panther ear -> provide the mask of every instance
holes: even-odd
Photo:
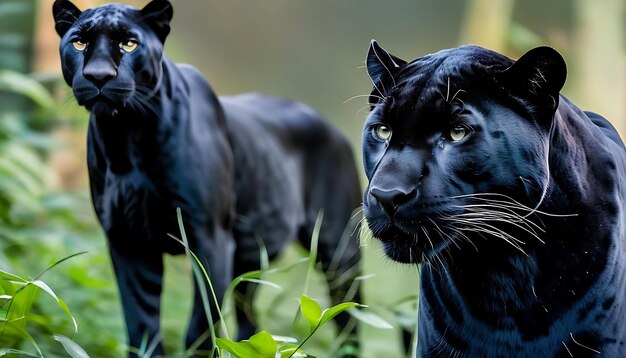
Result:
[[[369,102],[371,105],[371,109],[373,109],[380,99],[380,97],[385,97],[389,88],[395,81],[394,77],[400,67],[406,64],[407,62],[389,53],[380,46],[375,40],[371,40],[367,56],[366,63],[367,70],[373,84],[373,89],[370,95]]]
[[[544,106],[546,105],[554,111],[558,105],[559,99],[559,93],[565,82],[567,74],[567,70],[565,62],[562,56],[555,50],[549,47],[538,47],[527,52],[509,68],[504,73],[507,83],[516,90],[527,96],[531,96],[540,105]]]
[[[144,7],[141,11],[142,18],[146,21],[155,32],[161,41],[164,42],[170,31],[170,22],[173,16],[173,8],[171,4],[168,0],[153,0]]]
[[[82,12],[69,0],[56,0],[53,5],[53,15],[55,22],[55,28],[60,37],[63,37],[79,18]]]

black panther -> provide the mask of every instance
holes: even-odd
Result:
[[[403,263],[422,264],[418,327],[418,357],[626,357],[626,150],[616,130],[601,115],[583,111],[559,93],[566,80],[566,64],[558,52],[548,47],[534,48],[515,61],[493,51],[475,46],[464,46],[421,57],[408,63],[388,53],[372,40],[366,65],[374,86],[370,97],[371,109],[363,133],[363,158],[369,184],[364,196],[364,213],[369,227],[390,258]]]
[[[88,133],[88,167],[94,208],[106,234],[122,300],[130,347],[139,347],[144,339],[157,344],[160,340],[159,317],[163,267],[162,254],[182,254],[185,248],[167,235],[179,236],[176,209],[180,208],[191,251],[195,252],[210,273],[215,292],[220,299],[233,277],[260,267],[259,237],[270,259],[274,257],[293,239],[298,238],[308,248],[319,212],[324,212],[319,238],[319,257],[329,282],[333,302],[344,300],[359,269],[359,250],[356,229],[348,226],[352,211],[361,204],[358,176],[349,142],[317,112],[303,104],[256,94],[218,98],[200,73],[191,66],[174,64],[162,51],[169,32],[173,11],[170,1],[154,0],[140,10],[121,4],[109,4],[82,12],[68,0],[56,0],[53,7],[56,29],[61,38],[60,51],[64,79],[72,88],[77,101],[91,112]],[[193,310],[186,338],[187,347],[204,338],[201,349],[212,349],[212,343],[206,338],[209,320],[202,304],[203,288],[196,283]],[[237,312],[240,339],[249,337],[256,329],[251,317],[240,306]],[[242,295],[254,289],[243,283],[237,288]],[[212,303],[209,312],[214,322],[217,317],[216,307]],[[164,354],[158,343],[153,355]],[[339,324],[348,323],[345,315]]]

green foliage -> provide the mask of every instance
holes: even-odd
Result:
[[[73,358],[89,358],[89,356],[82,347],[81,347],[76,343],[67,337],[60,335],[54,335],[53,338],[57,341],[61,343],[68,354]]]
[[[53,298],[67,315],[73,324],[75,335],[78,330],[78,326],[67,305],[45,282],[41,281],[42,276],[66,260],[85,253],[79,253],[60,260],[51,265],[33,279],[21,277],[4,271],[0,271],[1,286],[0,291],[1,295],[0,308],[0,344],[4,347],[13,347],[22,340],[28,341],[36,352],[36,355],[23,350],[7,349],[0,351],[0,355],[12,353],[40,357],[45,356],[34,338],[28,333],[26,325],[31,313],[31,307],[37,293],[41,291]],[[74,355],[83,352],[82,348],[68,338],[60,335],[54,338],[62,343],[65,349],[74,357],[89,357],[85,354],[81,355]]]
[[[0,268],[0,315],[2,319],[0,333],[0,355],[65,355],[69,340],[61,338],[57,342],[51,338],[53,333],[61,333],[80,340],[97,356],[122,355],[123,330],[119,329],[120,315],[109,312],[120,312],[103,243],[93,239],[98,237],[98,229],[91,213],[91,205],[85,192],[55,192],[48,187],[54,174],[46,164],[49,154],[60,145],[52,140],[48,132],[61,114],[50,91],[34,75],[24,74],[29,70],[35,9],[35,0],[5,0],[0,3]],[[45,269],[54,266],[47,258],[64,256],[77,251],[101,252],[72,260],[46,274],[45,284],[39,277],[32,279],[11,274]],[[77,322],[109,332],[106,337],[96,334],[76,335]],[[57,289],[66,292],[71,289],[72,294],[62,299],[56,294]],[[79,313],[75,318],[69,310],[69,306]],[[59,308],[66,313],[67,318],[58,314]]]
[[[301,350],[306,341],[314,335],[317,330],[337,315],[351,308],[365,306],[352,302],[341,303],[327,309],[323,310],[317,301],[303,294],[300,299],[300,310],[304,318],[309,322],[310,330],[307,336],[298,344],[291,339],[286,340],[277,336],[278,340],[266,331],[263,331],[255,335],[248,340],[237,342],[232,341],[226,338],[217,338],[217,346],[221,349],[238,358],[274,358],[279,357],[283,358],[296,357],[309,357],[311,356]]]
[[[30,67],[33,39],[36,0],[3,0],[0,4],[0,50],[0,68],[9,68],[21,72],[26,72]]]
[[[210,331],[211,338],[218,350],[211,353],[211,356],[231,355],[238,358],[313,357],[300,348],[323,326],[339,314],[350,309],[366,306],[353,302],[344,302],[323,310],[318,302],[303,293],[300,298],[300,312],[309,324],[309,331],[299,344],[298,340],[288,337],[273,336],[265,330],[258,333],[246,340],[235,342],[229,338],[222,307],[220,307],[210,278],[204,266],[197,256],[189,247],[184,227],[181,210],[177,208],[177,217],[182,240],[172,235],[169,236],[184,246],[186,254],[193,264],[194,276],[199,284],[207,284],[212,295],[213,302],[217,307],[220,328],[224,337],[217,337],[216,328],[211,324]],[[269,281],[260,279],[263,274],[277,272],[282,270],[269,270],[265,269],[249,272],[234,279],[226,290],[223,306],[227,303],[238,284],[245,281],[265,285],[276,288],[281,288]],[[324,214],[320,213],[315,228],[308,261],[314,263],[317,252],[317,239],[322,220]],[[380,327],[388,328],[392,327],[374,313],[362,313],[360,316],[362,321]],[[208,298],[205,294],[202,298],[205,309],[208,310],[209,304]],[[260,245],[261,260],[268,255],[264,247]],[[309,270],[307,276],[311,275],[313,265],[309,265]],[[309,277],[306,278],[305,291],[308,286]],[[208,315],[209,322],[213,322],[209,313]],[[185,354],[194,354],[192,350]]]

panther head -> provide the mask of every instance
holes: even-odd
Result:
[[[530,51],[515,62],[500,54],[475,46],[465,46],[432,54],[408,63],[388,53],[373,40],[367,58],[367,69],[374,86],[370,98],[371,112],[366,121],[363,133],[363,161],[369,184],[364,196],[364,213],[373,235],[382,241],[386,255],[400,262],[417,263],[430,259],[442,250],[465,244],[478,245],[476,235],[501,237],[515,246],[516,242],[504,226],[510,224],[512,229],[535,230],[524,218],[538,207],[546,193],[550,178],[548,162],[549,140],[554,114],[559,102],[559,92],[565,82],[566,68],[562,58],[553,48],[541,47]]]
[[[79,104],[91,110],[94,105],[100,103],[115,107],[138,106],[153,94],[162,77],[162,60],[164,42],[170,30],[169,24],[174,12],[168,0],[154,0],[140,10],[121,4],[109,4],[81,12],[70,0],[56,0],[53,6],[53,12],[56,30],[61,37],[60,50],[64,80],[70,85]]]

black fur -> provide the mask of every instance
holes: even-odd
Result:
[[[565,62],[554,49],[543,47],[529,51],[516,62],[500,54],[473,45],[438,52],[407,63],[391,56],[373,41],[368,57],[368,69],[374,83],[373,109],[366,122],[363,137],[364,166],[370,183],[364,197],[364,212],[371,230],[383,243],[387,256],[404,263],[422,263],[418,342],[419,357],[557,357],[626,356],[626,150],[615,129],[602,116],[581,110],[558,93],[566,80]]]
[[[290,241],[297,237],[308,247],[318,213],[323,209],[325,214],[319,239],[319,255],[329,281],[339,280],[330,288],[334,303],[343,300],[358,270],[359,252],[354,227],[345,228],[360,200],[358,177],[349,145],[344,137],[311,108],[299,103],[253,94],[218,99],[200,73],[190,66],[173,64],[163,53],[163,42],[167,36],[173,12],[169,1],[155,0],[141,10],[119,4],[111,4],[80,12],[70,1],[57,0],[54,5],[56,28],[62,38],[60,47],[64,78],[73,89],[76,99],[91,112],[88,139],[88,166],[94,207],[107,236],[124,308],[130,346],[139,347],[145,334],[149,341],[159,341],[159,312],[164,253],[181,254],[184,248],[166,234],[179,235],[175,208],[181,209],[191,248],[207,267],[219,299],[234,276],[259,268],[260,261],[258,237],[262,239],[271,259]],[[208,324],[201,300],[202,287],[196,287],[192,318],[187,335],[187,347],[207,332]],[[257,328],[242,309],[237,310],[240,338],[248,338]],[[139,45],[132,52],[125,51],[119,46],[131,40]],[[237,288],[242,294],[252,291],[243,283]],[[76,41],[87,45],[83,51],[72,45]],[[212,304],[210,313],[214,320],[218,317]],[[200,348],[212,348],[206,340]],[[154,354],[163,354],[160,344]]]

